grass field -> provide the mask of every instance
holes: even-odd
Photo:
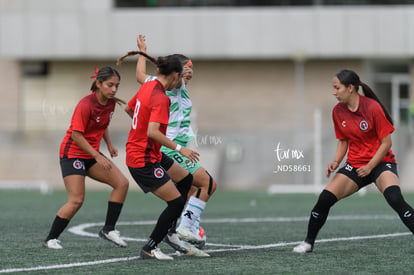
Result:
[[[378,192],[368,193],[364,196],[355,195],[340,202],[331,210],[330,217],[321,232],[313,253],[298,255],[291,252],[294,245],[303,240],[306,230],[308,215],[318,196],[310,194],[286,195],[271,195],[264,193],[218,191],[210,201],[204,214],[202,222],[208,238],[205,250],[211,254],[211,258],[175,257],[174,261],[163,262],[151,260],[140,260],[138,256],[140,248],[152,229],[155,221],[164,206],[158,198],[138,192],[130,192],[117,227],[130,245],[126,248],[117,248],[96,236],[104,219],[109,192],[88,191],[83,206],[60,237],[64,250],[48,250],[40,246],[58,209],[66,200],[66,192],[56,192],[46,195],[31,191],[8,191],[0,190],[0,206],[1,212],[0,273],[25,272],[32,274],[199,274],[334,274],[414,274],[414,249],[412,236]],[[414,205],[414,194],[404,194],[407,201]],[[174,253],[166,244],[160,244],[161,249],[165,252]]]

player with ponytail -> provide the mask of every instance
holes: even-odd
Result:
[[[120,82],[120,74],[113,68],[108,66],[100,69],[95,69],[95,75],[89,78],[95,79],[91,86],[91,93],[80,100],[74,111],[69,129],[61,144],[60,151],[60,165],[65,186],[68,193],[68,201],[58,212],[54,220],[49,233],[43,245],[44,247],[54,249],[61,249],[62,247],[58,238],[73,217],[82,206],[85,195],[85,176],[110,185],[113,189],[109,198],[106,218],[104,227],[99,232],[99,236],[121,247],[128,246],[120,237],[119,231],[115,230],[115,225],[120,215],[122,207],[127,195],[129,184],[126,178],[110,159],[103,155],[99,149],[103,137],[111,157],[116,157],[118,153],[117,149],[113,146],[109,134],[108,127],[114,111],[116,103],[124,103],[121,99],[115,98]]]
[[[125,56],[119,59],[118,64],[127,56],[139,54],[144,56],[156,64],[159,78],[144,83],[134,97],[128,103],[124,111],[132,118],[131,127],[126,147],[126,163],[132,176],[140,187],[145,193],[150,192],[167,203],[167,206],[161,214],[148,240],[141,250],[140,255],[142,259],[172,260],[173,258],[165,254],[158,248],[158,244],[163,240],[183,210],[192,181],[192,175],[159,150],[163,146],[175,150],[194,162],[198,161],[199,153],[183,147],[177,143],[167,138],[166,134],[170,110],[170,101],[165,91],[172,89],[181,80],[183,68],[178,58],[172,55],[155,59],[142,52],[130,52]],[[178,250],[189,255],[202,256],[209,256],[208,254],[191,246],[186,246],[181,242]]]
[[[331,207],[338,201],[355,193],[361,188],[374,182],[379,190],[384,196],[389,205],[397,212],[400,218],[410,231],[414,234],[414,210],[403,198],[399,185],[396,160],[391,148],[391,134],[394,130],[392,119],[383,105],[369,86],[361,82],[359,77],[353,70],[342,70],[336,74],[333,80],[334,95],[339,102],[333,109],[333,119],[335,132],[338,142],[335,156],[332,162],[328,165],[326,172],[328,178],[338,167],[347,153],[347,159],[330,182],[321,193],[316,204],[311,212],[306,239],[292,250],[296,253],[304,253],[312,251],[318,233],[327,219]],[[364,95],[357,93],[361,85]]]
[[[177,238],[176,233],[178,233],[178,237],[195,245],[200,248],[204,246],[206,238],[200,225],[201,216],[206,206],[207,202],[216,190],[216,182],[210,174],[198,163],[193,162],[178,152],[163,146],[160,150],[193,175],[193,180],[187,204],[180,218],[180,223],[177,228],[172,228],[166,237],[165,241],[173,246],[174,242]],[[193,65],[191,59],[184,55],[180,54],[174,54],[180,61],[183,67],[182,81],[178,82],[176,86],[166,92],[171,101],[170,116],[167,131],[167,137],[181,146],[186,147],[189,142],[196,138],[191,126],[191,117],[192,103],[188,91],[187,86],[193,75]],[[136,81],[141,84],[157,78],[146,74],[146,58],[154,63],[154,59],[150,57],[146,54],[147,48],[144,35],[139,35],[137,39],[137,44],[139,51],[134,51],[130,52],[119,60],[120,61],[127,56],[133,55],[137,53],[141,54],[138,59],[136,71]]]

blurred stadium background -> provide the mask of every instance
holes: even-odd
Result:
[[[0,0],[0,72],[2,77],[0,109],[0,188],[40,188],[45,191],[63,187],[58,160],[59,145],[69,125],[73,109],[79,100],[88,93],[95,67],[115,64],[117,58],[136,48],[136,35],[146,34],[149,54],[159,56],[174,53],[182,53],[192,58],[195,72],[188,89],[193,102],[193,126],[199,135],[193,145],[201,154],[201,162],[216,178],[220,188],[232,190],[260,189],[275,192],[298,191],[318,191],[327,181],[324,176],[324,168],[334,155],[336,144],[330,113],[337,100],[332,96],[331,80],[336,72],[344,68],[353,69],[375,90],[392,114],[397,129],[393,136],[393,149],[398,158],[402,189],[410,189],[413,153],[411,144],[412,120],[410,109],[414,91],[411,84],[414,79],[414,1],[334,0],[201,0],[165,1],[89,0]],[[138,190],[124,164],[124,150],[130,123],[122,108],[117,109],[109,130],[121,156],[114,160],[129,178],[134,190]],[[128,101],[139,88],[135,80],[136,58],[129,58],[118,69],[122,77],[118,96]],[[302,167],[308,171],[283,171],[295,167]],[[89,188],[100,188],[100,184],[89,182]]]

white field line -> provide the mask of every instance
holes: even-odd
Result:
[[[129,261],[139,259],[139,256],[131,256],[133,257],[114,258],[101,260],[54,265],[4,269],[0,269],[0,273],[8,273],[60,269],[87,266],[100,265],[109,263]],[[296,241],[292,242],[281,242],[272,244],[260,245],[239,245],[213,244],[218,246],[224,246],[229,248],[204,250],[209,253],[231,251],[252,250],[292,246],[300,243],[300,241]],[[229,223],[272,222],[306,221],[309,218],[263,218],[227,219],[204,219],[202,223]],[[398,233],[382,234],[378,235],[346,237],[326,239],[317,240],[316,242],[319,243],[345,241],[350,241],[372,239],[392,238],[413,234],[410,232],[402,232]],[[84,236],[95,237],[99,235],[86,232],[84,229],[95,226],[102,226],[104,223],[89,223],[71,227],[69,230],[70,232]],[[392,216],[331,216],[330,220],[365,220],[388,219],[396,219]],[[135,222],[119,222],[118,225],[132,225],[155,224],[155,221],[139,221]],[[127,240],[140,241],[144,241],[147,239],[123,238]],[[208,243],[209,247],[212,244]]]

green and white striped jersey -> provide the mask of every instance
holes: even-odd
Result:
[[[185,147],[187,143],[195,138],[195,135],[191,127],[191,123],[190,116],[192,108],[192,103],[187,91],[183,80],[180,88],[175,88],[170,91],[166,91],[166,95],[170,98],[171,103],[170,106],[170,110],[169,123],[167,128],[167,132],[166,136],[170,139],[179,144]],[[146,78],[145,82],[154,80],[158,77],[152,76]]]

